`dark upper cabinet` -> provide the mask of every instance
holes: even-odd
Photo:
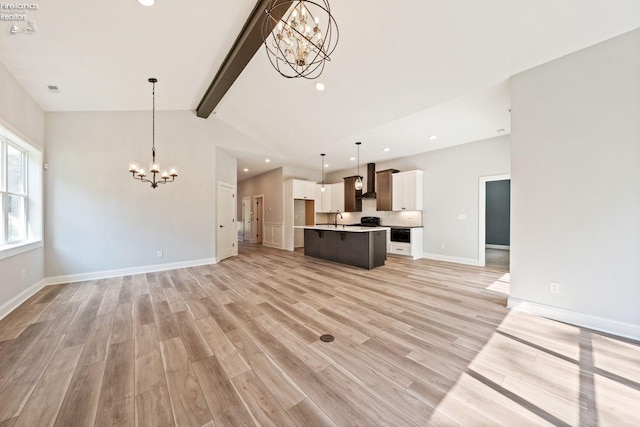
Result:
[[[392,174],[400,171],[393,169],[388,169],[386,170],[376,172],[376,207],[377,211],[392,211]]]
[[[362,212],[362,199],[358,198],[362,195],[362,190],[355,190],[355,184],[357,176],[344,177],[344,212]]]

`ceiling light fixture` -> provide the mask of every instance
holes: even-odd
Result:
[[[154,0],[138,0],[139,3],[144,6],[150,6],[154,5]]]
[[[357,157],[358,169],[357,178],[355,182],[355,189],[358,190],[362,190],[363,186],[363,183],[362,178],[359,173],[359,153],[361,142],[356,142],[358,152]]]
[[[325,153],[321,154],[322,164],[321,170],[322,174],[321,192],[325,192],[324,177],[324,168],[326,167],[324,163]]]
[[[243,170],[244,172],[248,172],[250,170],[248,168],[244,168]]]
[[[430,140],[434,140],[438,137],[436,135],[432,135],[427,138]]]
[[[277,71],[283,76],[289,78],[303,77],[309,79],[314,79],[320,76],[325,66],[325,62],[329,61],[338,41],[338,28],[335,20],[330,11],[328,0],[303,0],[295,2],[291,1],[273,0],[265,11],[268,17],[264,21],[262,34],[269,60]],[[282,8],[287,9],[283,14]]]
[[[141,181],[150,183],[152,188],[156,189],[159,184],[165,184],[168,182],[173,182],[178,175],[175,168],[171,168],[170,171],[163,170],[160,174],[160,165],[156,163],[155,134],[155,84],[158,80],[154,78],[149,78],[148,81],[153,84],[152,95],[153,100],[152,109],[152,160],[149,171],[153,176],[151,180],[144,178],[147,176],[145,170],[139,167],[138,163],[132,161],[129,165],[129,170],[132,174],[133,178]],[[156,176],[159,172],[161,180],[156,181]]]
[[[319,82],[315,84],[315,87],[317,91],[324,91],[325,89],[325,84]]]
[[[389,152],[390,150],[390,148],[384,148],[383,151],[385,152]]]
[[[271,160],[268,158],[266,158],[265,161],[267,163],[269,163]]]
[[[357,159],[354,157],[350,157],[350,159],[348,160],[353,161]]]

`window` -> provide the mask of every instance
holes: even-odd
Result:
[[[14,254],[13,252],[9,254],[5,253],[9,250],[41,241],[42,231],[42,181],[41,168],[42,154],[40,150],[24,141],[0,125],[0,259]]]

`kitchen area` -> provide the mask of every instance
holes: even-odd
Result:
[[[422,216],[422,186],[423,172],[419,170],[401,171],[392,168],[376,172],[374,163],[368,163],[367,170],[366,188],[356,189],[357,175],[346,177],[340,182],[330,184],[292,179],[285,181],[284,188],[285,214],[285,242],[290,243],[286,249],[304,248],[305,255],[369,269],[382,266],[388,255],[400,256],[415,259],[421,258],[423,233]],[[290,230],[290,242],[287,238],[287,230]]]

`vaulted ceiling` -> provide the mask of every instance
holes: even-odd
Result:
[[[273,68],[261,48],[207,120],[221,120],[254,141],[253,146],[235,150],[233,141],[219,141],[238,158],[239,180],[281,165],[317,167],[319,153],[325,152],[332,171],[353,166],[354,141],[362,140],[361,161],[380,161],[509,133],[510,125],[509,76],[640,27],[640,2],[636,0],[409,0],[401,1],[331,0],[331,7],[341,32],[338,46],[319,81],[327,85],[324,92],[314,90],[315,81],[283,78]],[[8,21],[0,21],[0,60],[45,111],[111,111],[150,110],[147,77],[158,77],[157,104],[159,110],[195,110],[255,4],[255,0],[190,0],[178,2],[159,0],[151,7],[143,7],[135,0],[92,1],[60,0],[40,3],[38,10],[26,12],[37,23],[38,33],[10,35]],[[60,93],[49,92],[47,85],[58,85]]]

